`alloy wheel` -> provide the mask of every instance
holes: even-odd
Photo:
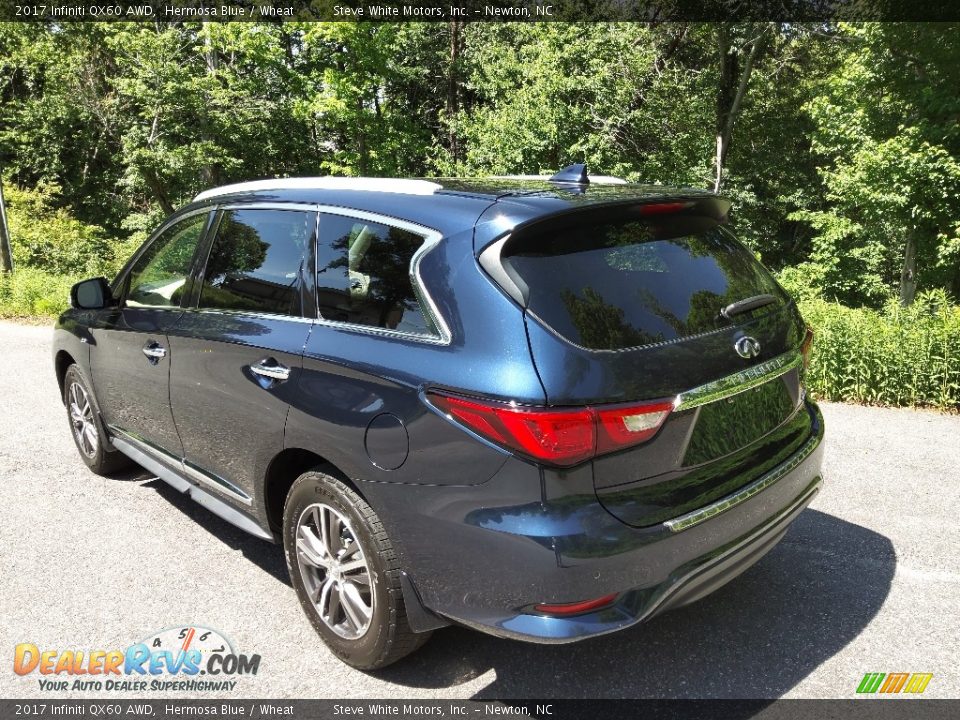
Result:
[[[99,436],[93,413],[93,409],[86,391],[80,383],[74,382],[70,386],[68,392],[69,411],[73,432],[78,445],[83,453],[88,457],[93,458],[97,453],[99,446]]]
[[[370,627],[374,609],[374,598],[370,570],[362,549],[346,517],[334,508],[321,502],[306,506],[299,518],[296,531],[296,557],[303,581],[311,601],[324,623],[339,636],[351,640],[361,638]]]

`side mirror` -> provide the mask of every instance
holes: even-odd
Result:
[[[107,278],[99,277],[78,282],[71,288],[70,295],[71,306],[78,309],[102,309],[115,303]]]

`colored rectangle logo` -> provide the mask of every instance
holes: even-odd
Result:
[[[897,694],[901,693],[922,694],[933,677],[933,673],[866,673],[857,687],[856,694]]]

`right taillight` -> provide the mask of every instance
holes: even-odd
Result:
[[[431,392],[426,395],[431,404],[452,419],[497,444],[548,464],[567,467],[578,464],[593,457],[645,442],[654,436],[674,407],[671,400],[626,405],[564,408],[530,406],[458,396],[445,393]]]
[[[804,370],[805,372],[809,369],[811,353],[812,352],[814,337],[814,332],[811,327],[807,326],[806,329],[803,342],[801,346],[801,353],[803,358]]]

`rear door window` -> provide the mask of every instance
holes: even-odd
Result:
[[[304,261],[309,257],[309,247],[315,234],[316,213],[297,210],[239,209],[225,211],[220,221],[204,272],[199,302],[201,308],[257,312],[301,316],[300,279]]]
[[[719,312],[731,303],[761,294],[773,294],[778,302],[753,311],[757,314],[769,312],[785,303],[785,297],[771,276],[730,232],[710,218],[676,216],[640,220],[636,214],[610,218],[609,211],[602,219],[593,214],[574,221],[569,218],[515,238],[506,245],[501,259],[523,279],[529,289],[528,310],[569,341],[590,349],[617,350],[675,340],[731,325]]]
[[[424,235],[390,225],[353,217],[331,214],[321,214],[317,260],[317,292],[320,315],[323,319],[423,336],[440,337],[427,312],[410,277],[412,258],[425,241]]]

